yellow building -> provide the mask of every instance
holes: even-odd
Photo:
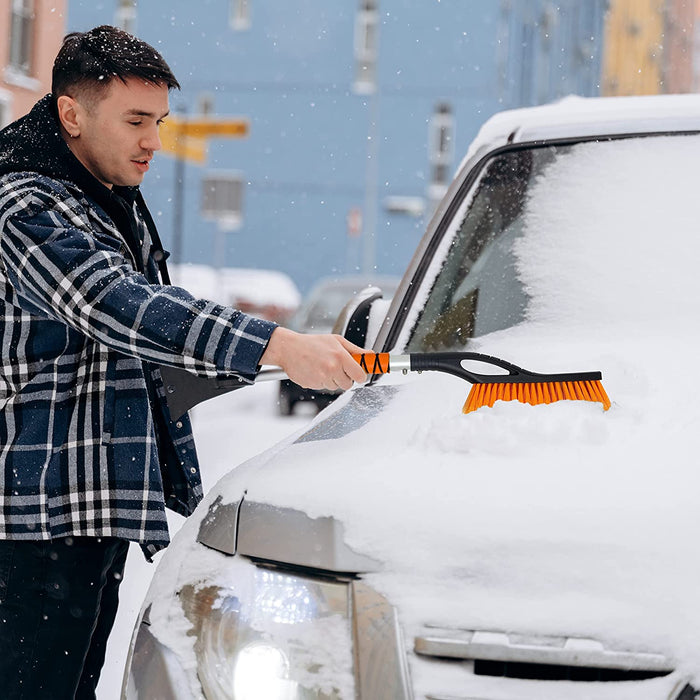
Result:
[[[692,91],[693,38],[694,32],[695,4],[693,0],[611,0],[606,21],[603,63],[603,81],[600,92],[605,95],[637,95],[683,92]]]
[[[657,94],[661,92],[664,19],[664,0],[611,0],[605,27],[605,47],[603,59],[603,75],[602,94],[609,95]]]

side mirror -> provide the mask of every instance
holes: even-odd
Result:
[[[379,325],[370,321],[376,320],[377,313],[385,313],[386,309],[384,304],[379,303],[382,299],[383,294],[381,288],[369,286],[357,293],[345,306],[340,313],[336,321],[332,332],[343,336],[348,340],[361,347],[370,347],[375,340]],[[373,333],[371,329],[376,329]]]

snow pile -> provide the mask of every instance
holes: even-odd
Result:
[[[301,293],[291,278],[281,271],[273,270],[238,268],[227,268],[215,269],[205,265],[185,264],[173,267],[171,274],[174,283],[186,289],[195,296],[238,308],[244,312],[281,322],[287,322],[298,308],[301,302]]]

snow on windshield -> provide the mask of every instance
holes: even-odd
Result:
[[[519,274],[532,296],[527,316],[532,320],[590,324],[630,322],[648,323],[671,316],[697,319],[700,308],[700,276],[697,271],[700,258],[700,197],[697,170],[700,154],[700,136],[676,136],[582,144],[549,165],[531,190],[525,216],[526,234],[515,243]]]
[[[421,285],[420,303],[414,305],[417,322],[408,322],[402,336],[410,335],[408,351],[459,350],[476,338],[519,324],[523,320],[572,324],[646,322],[650,316],[667,317],[666,306],[678,313],[689,313],[696,307],[700,283],[692,271],[699,239],[692,235],[700,213],[690,166],[700,149],[699,136],[687,137],[656,137],[508,151],[491,159],[452,221]]]

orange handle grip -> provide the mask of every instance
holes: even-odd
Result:
[[[364,371],[369,374],[381,374],[390,372],[389,360],[390,356],[389,353],[363,353],[361,354],[353,354],[353,359],[358,362]]]

